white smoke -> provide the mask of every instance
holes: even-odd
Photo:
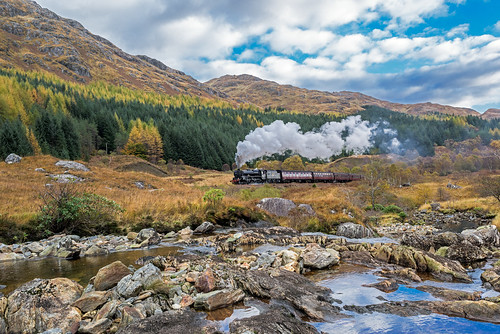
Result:
[[[247,135],[244,141],[240,141],[237,146],[236,161],[239,168],[244,163],[254,159],[290,150],[306,158],[312,159],[317,158],[325,160],[334,155],[338,155],[344,150],[351,151],[355,154],[362,154],[372,146],[372,137],[379,124],[371,124],[367,121],[363,121],[359,115],[357,116],[351,116],[339,122],[330,122],[325,124],[317,131],[312,131],[304,133],[300,131],[300,125],[292,122],[286,124],[282,121],[278,120],[270,124],[254,130]],[[397,139],[393,138],[392,145],[397,146],[398,144]],[[393,130],[389,130],[391,135],[398,134]]]

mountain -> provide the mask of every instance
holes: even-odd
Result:
[[[102,80],[112,84],[173,95],[178,93],[208,97],[217,97],[219,94],[183,72],[170,68],[159,61],[145,56],[134,56],[123,51],[107,40],[90,32],[79,23],[73,20],[61,17],[49,10],[43,8],[33,1],[23,0],[1,0],[0,5],[0,67],[11,67],[27,70],[41,70],[53,73],[64,79],[85,83]]]
[[[482,114],[482,118],[487,119],[491,119],[500,118],[500,109],[491,109],[493,108],[489,109]]]
[[[281,85],[275,82],[265,80],[249,75],[227,75],[205,82],[209,87],[226,94],[238,102],[252,103],[261,107],[281,107],[285,109],[308,113],[336,112],[350,114],[360,111],[364,105],[373,105],[400,112],[416,115],[422,115],[436,112],[446,114],[480,116],[478,112],[472,109],[454,107],[430,103],[406,104],[399,104],[381,100],[359,93],[346,91],[336,92],[331,92],[304,89],[288,85]]]

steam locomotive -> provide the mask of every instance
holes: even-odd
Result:
[[[340,183],[354,181],[362,179],[362,175],[356,174],[327,172],[305,171],[266,170],[258,169],[239,170],[239,169],[234,172],[234,177],[232,181],[233,184],[267,183],[289,183],[293,182],[297,183],[314,183],[318,182],[331,183]]]

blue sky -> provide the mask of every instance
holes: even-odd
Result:
[[[496,0],[230,0],[73,0],[38,0],[39,4],[63,16],[77,20],[92,32],[103,36],[127,52],[151,56],[202,81],[228,74],[250,74],[279,83],[326,91],[356,91],[382,99],[402,103],[431,102],[463,107],[471,107],[481,112],[489,108],[500,108],[500,1]]]

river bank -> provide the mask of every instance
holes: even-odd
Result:
[[[7,262],[2,263],[34,263],[51,259],[71,263],[114,256],[106,266],[99,264],[86,270],[92,277],[75,282],[65,277],[30,280],[0,299],[0,332],[19,333],[51,332],[107,333],[166,332],[171,333],[270,332],[305,333],[331,332],[335,328],[345,328],[346,332],[359,330],[362,323],[373,332],[384,331],[366,323],[366,315],[374,316],[385,327],[404,329],[405,323],[415,323],[416,319],[427,319],[429,327],[443,322],[480,331],[500,330],[500,307],[495,274],[500,269],[495,264],[500,238],[497,229],[487,226],[460,234],[448,232],[430,236],[416,235],[397,242],[383,242],[379,239],[354,240],[322,234],[302,234],[292,229],[282,227],[252,228],[239,231],[175,239],[159,235],[152,229],[127,237],[95,237],[111,254],[72,261],[51,257],[44,260]],[[71,240],[71,246],[86,245],[84,253],[93,246],[88,239],[59,235],[45,249],[56,249],[65,240]],[[463,262],[472,258],[452,259],[454,247],[469,247],[476,256],[471,263]],[[126,252],[113,251],[105,245],[115,245],[116,240],[122,240],[129,250],[141,245],[145,248]],[[179,235],[189,236],[191,232],[186,230]]]

